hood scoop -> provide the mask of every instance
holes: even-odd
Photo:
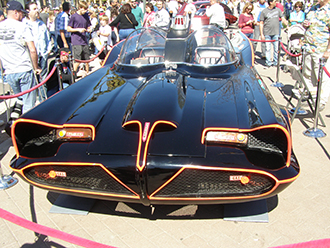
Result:
[[[148,122],[152,124],[158,121],[162,121],[162,124],[157,127],[157,130],[162,131],[169,131],[173,130],[173,125],[167,125],[166,122],[174,123],[176,127],[180,124],[185,103],[186,97],[182,89],[182,82],[183,78],[181,75],[176,81],[166,79],[163,73],[162,74],[158,74],[150,80],[140,86],[140,88],[136,90],[129,103],[123,118],[124,122],[123,123],[124,128],[133,128],[124,124],[134,121],[138,121],[143,124]]]

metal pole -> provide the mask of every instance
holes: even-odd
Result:
[[[69,63],[71,74],[71,84],[74,84],[75,82],[75,77],[74,73],[78,73],[76,72],[74,72],[73,69],[73,65],[74,59],[72,54],[70,54],[69,57]]]
[[[316,104],[314,114],[315,114],[314,119],[314,127],[306,130],[303,132],[305,136],[316,138],[321,138],[326,136],[326,135],[322,130],[317,128],[318,124],[319,114],[319,109],[320,97],[322,88],[323,70],[324,72],[323,68],[325,64],[325,61],[326,59],[322,57],[321,59],[320,57],[320,62],[319,69],[317,87],[317,93]]]
[[[5,89],[4,85],[5,83],[4,76],[4,72],[1,60],[0,61],[1,73],[2,87],[4,96],[5,94]],[[7,101],[5,98],[4,100],[6,107],[6,114],[7,122],[9,121],[10,117],[10,109],[7,103]]]
[[[271,84],[271,86],[276,87],[283,87],[284,85],[280,82],[279,81],[280,65],[280,59],[281,43],[281,37],[279,37],[278,40],[278,52],[277,56],[278,56],[277,62],[277,66],[276,81],[275,83]]]
[[[58,80],[59,86],[59,87],[60,92],[63,88],[63,86],[61,78],[60,63],[60,59],[58,58],[56,58],[55,63],[55,65],[57,69]]]
[[[33,64],[30,52],[28,47],[26,45],[28,55],[29,55],[30,62],[32,66],[32,68],[33,68]],[[36,81],[36,84],[39,84],[38,78],[36,73],[34,69],[33,69],[33,73]],[[44,101],[40,87],[38,87],[38,89],[40,96],[41,100]]]

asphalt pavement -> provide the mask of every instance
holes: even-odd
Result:
[[[326,137],[316,139],[305,136],[303,132],[309,128],[313,128],[314,120],[311,114],[296,117],[292,124],[293,148],[301,167],[300,177],[284,191],[277,196],[267,200],[268,215],[269,219],[268,223],[262,223],[231,221],[224,221],[224,205],[217,205],[157,206],[151,213],[151,208],[136,204],[96,200],[88,215],[63,214],[49,213],[55,200],[59,197],[59,194],[33,187],[21,180],[14,186],[6,190],[0,191],[0,208],[35,223],[94,241],[117,247],[226,247],[269,247],[321,239],[330,238],[330,137],[330,104],[320,113],[326,125],[316,127],[327,133]],[[13,223],[0,219],[0,247],[6,248],[27,247],[80,247],[59,239],[48,236],[40,235]],[[256,68],[278,104],[285,106],[295,82],[289,73],[280,72],[279,81],[284,84],[284,88],[275,88],[270,85],[276,81],[276,67],[266,68],[263,61],[259,57],[260,44],[258,46],[256,56]],[[10,174],[15,176],[9,168],[9,162],[15,154],[11,141],[2,131],[0,150],[3,153],[1,163],[4,174]],[[1,102],[1,117],[5,118],[5,104]],[[98,67],[97,59],[94,63],[94,70]]]

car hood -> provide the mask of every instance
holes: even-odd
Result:
[[[98,73],[90,76],[88,81],[82,80],[66,89],[60,94],[52,97],[32,111],[27,113],[24,118],[37,119],[48,105],[61,106],[41,120],[56,124],[74,123],[90,124],[94,125],[96,129],[95,141],[91,142],[87,150],[88,154],[131,155],[137,153],[138,147],[147,143],[147,151],[149,155],[184,156],[204,157],[206,153],[206,148],[201,142],[201,136],[204,129],[210,127],[248,128],[277,122],[269,104],[261,87],[254,83],[250,86],[249,81],[256,79],[248,69],[233,74],[230,78],[199,79],[181,75],[177,73],[169,79],[165,73],[159,73],[150,78],[141,78],[125,79],[111,70],[102,68]],[[91,94],[91,80],[95,81]],[[244,78],[241,77],[242,73],[246,73]]]

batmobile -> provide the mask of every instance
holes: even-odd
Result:
[[[268,89],[254,67],[254,57],[251,45],[246,36],[239,31],[226,34],[213,25],[191,32],[189,18],[177,16],[168,31],[155,28],[134,30],[125,41],[118,44],[109,52],[101,68],[43,102],[14,122],[11,131],[16,156],[11,161],[11,168],[27,182],[47,190],[86,197],[147,204],[212,204],[245,202],[274,196],[284,189],[298,177],[300,169],[292,148],[291,130],[287,111],[276,104]]]

